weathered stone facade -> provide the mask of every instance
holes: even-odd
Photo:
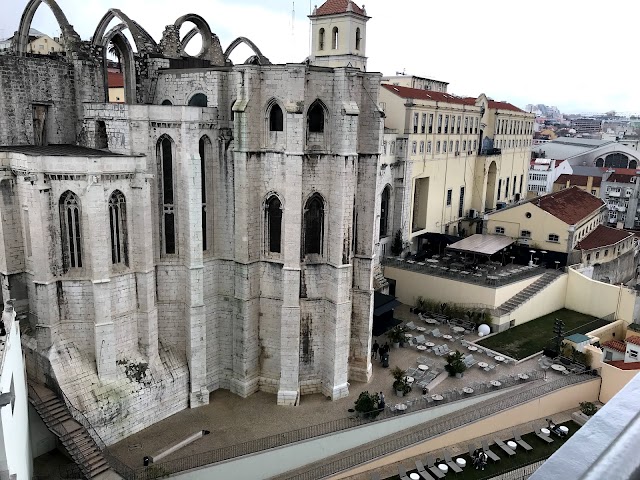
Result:
[[[295,405],[302,394],[321,393],[335,400],[348,394],[349,379],[368,380],[371,374],[370,342],[379,152],[383,127],[377,101],[380,76],[348,67],[327,68],[306,64],[272,65],[250,41],[240,38],[223,53],[218,40],[200,16],[184,16],[168,27],[159,45],[119,10],[108,11],[90,42],[68,41],[65,56],[29,57],[16,45],[15,55],[0,57],[0,251],[0,270],[3,299],[16,298],[16,308],[34,338],[25,337],[31,375],[52,374],[73,402],[87,413],[107,443],[112,443],[181,409],[209,403],[209,393],[222,387],[244,397],[260,389],[277,395],[278,404]],[[126,104],[105,104],[104,51],[111,40],[123,53]],[[186,40],[176,37],[180,24],[191,21],[206,39],[199,57],[184,56]],[[255,54],[245,65],[232,65],[227,57],[241,41],[254,48]],[[134,54],[120,30],[129,27],[138,48]],[[106,33],[106,25],[117,16],[124,23]],[[40,1],[32,0],[27,8],[35,10]]]

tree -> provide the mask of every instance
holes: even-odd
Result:
[[[119,49],[112,43],[110,43],[108,49],[108,54],[116,57],[119,71],[121,72],[121,53]]]

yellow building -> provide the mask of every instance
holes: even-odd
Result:
[[[624,230],[613,228],[602,225],[598,225],[591,233],[578,243],[577,248],[581,253],[580,263],[586,266],[612,261],[624,255],[628,252],[633,251],[636,243],[634,234]],[[633,259],[630,259],[630,269],[633,274]]]
[[[412,242],[411,251],[417,251],[419,238],[430,232],[458,235],[474,234],[484,212],[523,199],[527,189],[526,183],[532,141],[534,116],[506,102],[496,102],[481,94],[478,98],[460,97],[447,93],[407,87],[400,85],[383,84],[379,96],[380,105],[385,114],[385,127],[399,131],[395,144],[397,158],[401,155],[407,169],[405,190],[410,188],[405,200],[410,207],[401,222],[404,240]]]
[[[607,213],[606,204],[600,199],[575,186],[534,199],[527,202],[505,208],[485,215],[485,229],[486,233],[508,236],[518,240],[519,245],[526,245],[533,249],[544,251],[568,254],[572,252],[580,242],[605,221]]]
[[[40,54],[45,55],[49,54],[63,51],[63,46],[59,42],[58,38],[54,39],[48,36],[43,34],[44,35],[34,38],[28,45],[28,52],[34,54]]]
[[[558,179],[554,182],[552,191],[556,192],[575,186],[595,196],[600,197],[600,190],[602,179],[602,177],[598,177],[579,175],[563,174],[558,177]]]

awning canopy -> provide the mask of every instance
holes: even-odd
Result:
[[[388,312],[393,309],[397,306],[401,304],[394,296],[383,294],[379,292],[374,292],[374,309],[373,316],[379,316]]]
[[[456,251],[479,254],[491,256],[508,246],[514,243],[514,239],[502,235],[480,234],[475,234],[448,246],[447,249]]]
[[[430,242],[451,244],[460,240],[462,238],[457,236],[446,234],[439,233],[435,232],[426,232],[414,238],[427,240]]]

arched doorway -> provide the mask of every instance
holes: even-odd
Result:
[[[497,171],[497,167],[495,162],[491,162],[488,170],[487,181],[487,185],[485,201],[485,211],[494,209],[496,205],[496,187]]]

